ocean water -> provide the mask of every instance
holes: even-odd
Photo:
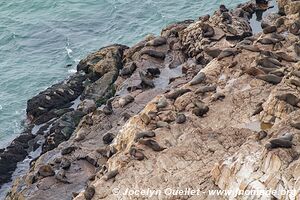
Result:
[[[159,34],[161,29],[172,22],[188,19],[196,19],[203,14],[212,13],[221,4],[233,7],[246,0],[124,0],[43,0],[0,0],[0,148],[6,146],[16,135],[20,133],[25,116],[26,102],[30,98],[51,85],[62,80],[75,71],[77,62],[89,53],[98,49],[103,46],[114,43],[121,43],[131,46],[150,33]]]

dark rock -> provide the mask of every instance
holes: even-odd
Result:
[[[183,114],[178,114],[176,118],[176,123],[178,124],[182,124],[186,122],[186,116]]]

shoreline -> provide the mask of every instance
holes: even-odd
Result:
[[[58,180],[66,184],[77,185],[74,190],[82,191],[93,175],[95,170],[103,170],[101,164],[106,167],[106,163],[116,152],[114,145],[109,145],[106,149],[106,144],[110,144],[115,138],[120,139],[114,131],[127,123],[127,120],[132,120],[133,116],[140,113],[146,104],[158,95],[167,92],[176,86],[180,86],[190,80],[197,70],[204,68],[212,62],[198,53],[202,51],[192,47],[188,38],[181,38],[179,44],[176,34],[188,31],[192,24],[198,25],[195,20],[175,23],[162,30],[162,37],[150,37],[131,47],[117,44],[101,48],[96,52],[89,55],[79,62],[76,73],[61,83],[56,84],[29,100],[27,106],[27,117],[32,120],[32,125],[13,141],[11,145],[7,147],[5,152],[0,152],[1,160],[9,163],[3,172],[6,177],[2,178],[0,184],[8,181],[13,169],[15,169],[18,162],[24,160],[31,151],[40,148],[43,155],[33,159],[30,163],[32,171],[39,171],[35,174],[27,173],[24,180],[17,180],[9,194],[8,199],[24,193],[18,189],[22,186],[30,187],[38,182],[46,184],[45,178],[53,183]],[[213,35],[206,37],[217,42],[224,39],[236,43],[250,37],[243,34],[251,32],[250,26],[245,18],[240,16],[234,19],[225,15],[225,20],[236,20],[243,25],[238,24],[236,32],[225,33],[219,28],[214,28]],[[96,151],[103,157],[94,154],[90,151],[97,147],[92,141],[90,145],[84,143],[88,138],[87,133],[94,133],[88,128],[94,126],[104,131],[103,141],[99,140],[104,149]],[[76,178],[70,184],[65,176],[60,174],[69,169],[72,162],[84,169],[81,175],[83,180]],[[247,17],[247,8],[253,16],[254,11],[253,4],[248,2],[233,10],[232,13],[236,12]],[[196,69],[184,69],[184,63],[192,62],[191,59],[195,59]],[[67,156],[76,152],[76,159],[71,158],[63,159],[58,155]],[[181,66],[181,71],[187,70],[187,74],[180,73],[171,69]],[[203,27],[199,22],[199,26],[210,34],[211,26]],[[137,73],[135,69],[146,69],[146,74]],[[70,165],[62,169],[53,170],[53,168],[63,165]],[[215,51],[207,51],[206,53],[214,58]],[[162,62],[167,66],[167,70],[160,66]],[[233,52],[223,58],[234,55],[238,52]],[[125,107],[134,102],[136,106]],[[206,15],[199,19],[205,22]],[[98,120],[100,128],[94,123]],[[173,58],[168,61],[169,53]],[[162,122],[161,127],[168,126]],[[108,120],[109,126],[103,120]],[[118,152],[124,148],[117,148]],[[218,54],[217,58],[223,59]],[[144,120],[149,121],[148,116]],[[105,150],[105,156],[101,154]],[[0,161],[0,167],[4,166]],[[55,180],[51,179],[55,174]],[[193,71],[189,75],[189,70]],[[78,197],[82,197],[82,192]],[[84,148],[80,145],[84,144]]]

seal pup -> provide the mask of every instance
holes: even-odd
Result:
[[[296,55],[300,57],[300,41],[299,43],[295,43],[294,46],[294,50],[296,54]]]
[[[121,68],[120,75],[121,76],[128,76],[132,75],[132,73],[136,70],[137,66],[135,63],[136,62],[131,62],[131,63],[127,65],[122,69]]]
[[[68,181],[68,180],[66,176],[65,171],[62,169],[58,171],[55,176],[55,179],[59,181],[60,182],[67,184],[69,184],[72,182]]]
[[[163,97],[162,97],[158,100],[157,104],[157,108],[159,109],[167,107],[168,105],[167,99]]]
[[[276,54],[279,58],[288,62],[297,62],[297,59],[296,59],[284,52],[276,52]]]
[[[204,49],[203,49],[206,54],[214,58],[218,57],[222,51],[223,50],[217,49],[219,48],[214,48],[204,47]]]
[[[181,96],[186,93],[188,92],[192,92],[191,91],[190,89],[182,88],[180,89],[176,89],[171,92],[170,92],[164,96],[168,99],[172,99],[175,100],[180,96]]]
[[[89,186],[85,189],[84,194],[84,196],[86,200],[92,200],[93,196],[94,198],[95,192],[95,187],[93,186]]]
[[[120,172],[116,169],[117,170],[113,170],[108,172],[104,175],[104,180],[107,181],[111,179],[116,177],[119,173]]]
[[[102,138],[104,144],[109,144],[114,140],[115,136],[114,134],[110,133],[106,133]]]
[[[122,96],[119,100],[119,103],[120,107],[123,107],[129,104],[130,102],[131,104],[134,100],[134,97],[130,96],[132,95],[127,95],[123,97]]]
[[[147,138],[152,138],[156,136],[155,132],[153,131],[143,131],[145,132],[140,132],[136,134],[134,141],[136,142],[140,139]]]
[[[290,123],[292,127],[297,129],[300,130],[300,122],[296,121],[293,121]]]
[[[131,147],[129,151],[129,153],[133,159],[137,160],[139,161],[144,160],[145,156],[142,152],[143,151],[141,151],[134,147]]]
[[[260,75],[256,76],[256,78],[267,82],[275,85],[280,83],[282,81],[282,77],[279,77],[275,75],[271,74],[267,74],[263,75]]]
[[[209,110],[209,107],[204,104],[204,103],[200,101],[197,101],[193,104],[197,107],[193,109],[192,112],[194,114],[199,117],[203,117]]]
[[[212,27],[209,25],[205,23],[203,23],[201,27],[202,29],[202,36],[205,38],[213,37],[215,35],[215,31],[214,31],[213,27]]]
[[[256,60],[256,62],[257,64],[263,66],[261,67],[270,68],[275,68],[277,69],[281,67],[283,65],[280,62],[274,59],[265,57],[266,58],[262,58],[258,60]]]
[[[153,68],[147,68],[147,73],[151,75],[153,77],[158,77],[160,74],[161,73],[159,68],[155,67]]]
[[[145,46],[159,46],[163,45],[167,43],[167,39],[164,37],[161,36],[157,37],[147,42],[146,42]]]
[[[192,85],[190,86],[194,85],[199,84],[206,80],[206,74],[200,71],[200,73],[199,71],[195,77],[194,75],[194,77],[189,83],[189,85]]]
[[[280,100],[284,101],[289,104],[293,106],[298,107],[298,103],[300,102],[300,99],[296,96],[294,94],[288,93],[287,93],[280,95],[276,96],[277,99]]]
[[[221,60],[226,57],[238,55],[237,54],[241,52],[236,49],[226,48],[228,49],[224,49],[220,54],[217,59],[220,61]]]
[[[223,5],[220,5],[219,9],[220,13],[226,12],[230,11],[226,8],[226,6],[222,4]]]
[[[139,140],[139,143],[144,145],[150,148],[155,151],[160,152],[158,151],[162,151],[166,148],[161,147],[155,140],[149,139],[146,140],[142,139],[143,140]]]
[[[182,114],[178,114],[176,117],[175,123],[176,122],[178,124],[182,124],[186,122],[186,116],[185,115],[181,113]]]
[[[210,86],[203,86],[199,88],[195,91],[195,94],[204,94],[208,92],[212,92],[216,91],[217,88],[216,85],[212,85]]]
[[[144,55],[145,54],[158,59],[164,60],[166,56],[167,55],[163,52],[161,52],[154,50],[150,49],[146,49],[141,51],[141,55]]]
[[[141,79],[141,86],[144,88],[154,88],[155,86],[153,80],[152,80],[147,77],[146,76],[143,72],[139,72],[139,75]]]

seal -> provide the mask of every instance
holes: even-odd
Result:
[[[212,85],[210,86],[203,86],[199,88],[195,91],[195,94],[204,94],[208,92],[212,92],[216,91],[217,88],[216,85]]]
[[[237,55],[240,51],[236,50],[238,49],[226,48],[228,49],[224,49],[220,54],[217,59],[220,60],[221,60],[226,57],[233,56]]]
[[[296,79],[292,79],[294,78],[290,79],[290,83],[296,86],[296,87],[300,87],[300,81]]]
[[[127,95],[123,97],[122,96],[119,100],[119,103],[120,107],[123,107],[129,104],[130,102],[131,104],[134,100],[134,97],[130,96],[132,95]]]
[[[277,31],[277,27],[275,26],[271,26],[269,25],[264,28],[263,29],[263,33],[266,34],[272,33]]]
[[[71,165],[70,159],[69,161],[67,158],[63,158],[60,163],[60,167],[65,170],[69,169]]]
[[[114,140],[115,136],[115,135],[111,133],[108,133],[104,134],[104,136],[102,138],[104,144],[109,144]]]
[[[55,176],[56,177],[54,178],[60,182],[67,184],[69,184],[72,182],[68,181],[68,180],[66,176],[65,171],[61,169],[61,170],[58,171]]]
[[[157,37],[147,42],[146,42],[145,46],[159,46],[163,45],[167,43],[167,39],[164,37],[161,36]]]
[[[95,190],[94,186],[88,186],[85,190],[84,192],[84,196],[86,200],[92,200],[92,199],[95,194]]]
[[[195,105],[197,107],[192,110],[192,113],[199,117],[203,117],[209,110],[209,107],[204,104],[204,103],[200,101],[197,101],[194,103]]]
[[[278,39],[270,38],[261,38],[263,39],[259,39],[258,42],[264,45],[276,44],[276,43],[280,41]]]
[[[286,38],[282,35],[277,33],[273,33],[272,32],[271,37],[280,41],[284,41],[285,39]]]
[[[104,180],[107,181],[116,177],[119,173],[120,172],[116,169],[117,170],[113,170],[108,172],[104,175]]]
[[[199,73],[189,82],[189,85],[194,85],[199,84],[206,80],[206,76],[205,73],[204,73],[200,71],[201,72],[197,72]]]
[[[300,57],[300,41],[299,43],[295,43],[294,46],[294,50],[297,56]]]
[[[188,92],[192,92],[191,91],[190,89],[182,88],[181,89],[177,89],[172,91],[173,92],[170,92],[164,96],[168,99],[172,99],[174,100],[176,99],[180,96],[181,96],[186,93]]]
[[[276,54],[279,58],[288,62],[297,62],[297,59],[291,56],[284,52],[276,52]]]
[[[286,93],[281,95],[275,96],[278,100],[284,101],[289,104],[293,106],[298,107],[298,103],[300,102],[300,99],[296,96],[294,94],[288,93]]]
[[[292,75],[296,76],[296,77],[300,78],[300,71],[296,70],[295,69],[292,73]]]
[[[154,88],[155,86],[153,80],[152,80],[147,77],[146,76],[143,72],[139,72],[139,75],[141,79],[141,86],[144,88]]]
[[[222,4],[221,6],[220,4],[219,10],[221,13],[230,11],[226,8],[226,6]]]
[[[289,29],[290,33],[294,34],[295,35],[300,35],[300,20],[298,20],[296,21],[290,25]]]
[[[290,123],[292,127],[297,129],[300,130],[300,122],[296,121],[293,121]]]
[[[167,107],[168,105],[167,99],[163,97],[162,97],[158,100],[157,104],[157,108],[159,109]]]
[[[181,113],[182,114],[178,114],[176,117],[175,123],[176,122],[178,124],[182,124],[186,122],[186,116],[185,115]]]
[[[133,159],[137,160],[139,161],[144,160],[145,156],[142,152],[143,151],[141,151],[134,147],[131,147],[129,151],[129,153]]]
[[[147,73],[148,73],[153,77],[158,77],[160,74],[161,73],[159,68],[155,67],[153,68],[147,68]]]
[[[78,148],[74,146],[69,146],[71,147],[67,147],[61,150],[61,155],[66,155],[70,154]]]
[[[270,58],[264,57],[266,58],[262,58],[258,60],[256,60],[256,63],[261,66],[267,68],[279,68],[283,65],[280,62],[272,58]]]
[[[259,131],[256,136],[257,141],[258,140],[261,140],[265,138],[266,136],[267,138],[267,132],[265,131]]]
[[[232,22],[232,16],[228,13],[230,12],[223,12],[221,16],[223,24],[224,23],[231,24]]]
[[[275,138],[275,139],[270,140],[268,144],[265,145],[265,146],[268,150],[276,148],[290,148],[294,145],[293,144],[291,141],[279,138]]]
[[[143,140],[139,140],[139,143],[144,145],[150,148],[155,151],[160,152],[158,151],[162,151],[166,148],[161,147],[155,140],[149,139],[145,140],[141,139]]]
[[[136,70],[137,66],[135,63],[136,62],[132,62],[127,65],[120,71],[120,75],[123,76],[128,76],[132,75],[132,73]]]
[[[222,51],[223,50],[217,49],[219,48],[214,48],[204,47],[204,49],[203,49],[206,54],[214,58],[218,57]]]
[[[257,67],[253,67],[252,65],[252,67],[245,69],[245,73],[252,76],[263,75],[266,73],[261,69]]]
[[[164,60],[166,56],[167,55],[163,52],[161,52],[154,50],[150,49],[146,49],[141,51],[141,55],[144,55],[145,54],[158,59]]]
[[[215,31],[214,31],[213,27],[212,27],[209,25],[205,23],[203,23],[201,29],[202,27],[202,36],[205,38],[213,37],[215,35]]]
[[[271,74],[268,74],[264,75],[260,75],[256,76],[256,78],[267,82],[275,85],[280,83],[282,79],[282,77],[279,77],[275,75]]]
[[[140,139],[147,138],[151,138],[156,136],[155,132],[153,131],[143,131],[145,132],[140,132],[136,134],[134,141],[136,142]]]
[[[258,46],[254,45],[241,45],[241,47],[240,45],[241,49],[243,49],[253,52],[261,52],[260,48]]]

